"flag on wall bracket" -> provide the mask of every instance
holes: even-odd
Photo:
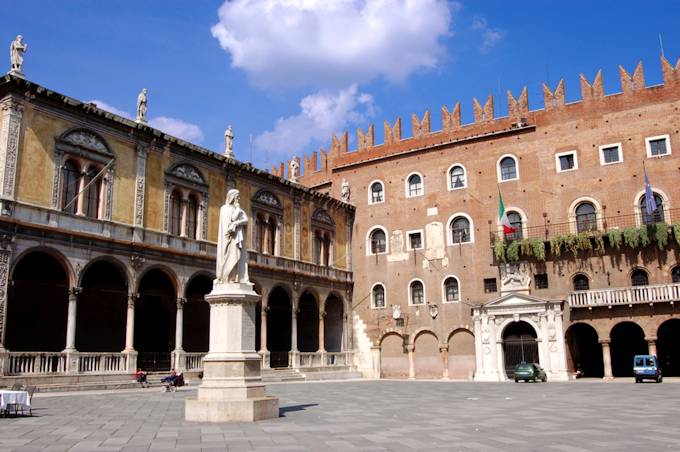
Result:
[[[648,176],[646,172],[646,168],[643,166],[645,185],[645,210],[647,215],[652,215],[658,208],[649,180]]]
[[[515,233],[517,232],[517,228],[514,227],[510,224],[509,219],[505,210],[502,198],[500,191],[499,192],[499,206],[498,210],[499,220],[503,227],[503,231],[505,235]]]

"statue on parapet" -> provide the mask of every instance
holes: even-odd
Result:
[[[234,157],[233,146],[233,142],[234,136],[231,125],[229,125],[225,132],[224,136],[225,148],[224,152],[225,156],[232,158]]]
[[[290,161],[289,165],[289,169],[288,178],[291,182],[296,183],[297,183],[297,179],[298,175],[299,165],[296,158],[294,158]]]
[[[343,202],[348,203],[350,202],[351,195],[351,191],[349,183],[343,178],[341,185],[341,192],[340,190],[341,199]]]
[[[225,204],[220,209],[217,252],[216,275],[214,286],[229,284],[249,283],[247,261],[248,257],[246,239],[248,218],[244,210],[240,208],[240,195],[238,189],[232,189],[228,191]]]
[[[144,124],[148,123],[147,122],[146,116],[147,114],[147,103],[148,101],[147,90],[145,87],[139,94],[137,99],[136,122]]]
[[[10,59],[11,65],[10,74],[21,77],[23,77],[22,67],[23,63],[23,53],[27,50],[28,46],[23,40],[22,35],[18,35],[12,42],[10,46]]]

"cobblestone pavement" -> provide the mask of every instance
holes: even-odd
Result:
[[[389,450],[504,451],[575,451],[680,450],[680,385],[671,383],[655,384],[584,382],[533,384],[418,381],[353,381],[268,385],[268,392],[280,396],[282,415],[278,419],[254,423],[216,424],[191,423],[184,420],[184,398],[197,396],[194,388],[174,393],[162,393],[157,389],[61,394],[38,394],[34,399],[34,417],[0,418],[0,450],[145,451],[187,450],[270,451],[298,450],[319,451]]]

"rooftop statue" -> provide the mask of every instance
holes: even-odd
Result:
[[[246,231],[248,219],[244,210],[239,206],[240,196],[238,189],[232,189],[228,191],[225,204],[220,209],[217,252],[216,277],[214,285],[249,283],[247,260]]]
[[[146,124],[147,122],[146,116],[147,114],[147,103],[148,99],[147,94],[147,90],[145,87],[139,94],[137,100],[137,105],[136,122]]]
[[[10,74],[18,76],[23,77],[22,67],[23,63],[23,53],[27,50],[28,46],[24,43],[23,38],[20,34],[12,42],[10,46],[10,57],[11,65]]]
[[[289,166],[289,170],[288,179],[292,182],[297,183],[297,181],[299,165],[296,158],[294,158],[290,161]]]
[[[232,158],[234,157],[233,146],[233,140],[234,136],[231,125],[229,125],[225,132],[224,136],[225,146],[225,150],[224,152],[225,156]]]
[[[351,192],[349,183],[343,178],[341,186],[341,193],[340,191],[342,201],[348,203],[350,202]]]

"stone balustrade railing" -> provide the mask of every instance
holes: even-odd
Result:
[[[625,305],[644,303],[669,302],[680,301],[680,283],[674,283],[672,284],[666,284],[605,289],[581,291],[576,291],[568,293],[568,303],[570,307],[576,308],[602,306]]]
[[[39,374],[62,373],[66,372],[66,354],[57,352],[8,352],[6,355],[5,370],[5,374],[10,375]]]
[[[328,366],[344,366],[348,365],[349,361],[348,352],[327,352],[325,355],[326,360],[325,365]]]
[[[297,273],[301,273],[313,276],[318,276],[335,280],[348,282],[352,280],[352,272],[333,267],[323,266],[308,262],[300,261],[280,256],[275,256],[264,254],[251,250],[249,252],[249,263],[273,268],[285,270]]]
[[[127,371],[128,357],[127,353],[78,353],[79,365],[78,371],[81,373],[123,373]]]
[[[195,371],[202,370],[203,364],[202,366],[203,359],[207,353],[203,352],[198,353],[185,353],[185,367],[187,371]]]

